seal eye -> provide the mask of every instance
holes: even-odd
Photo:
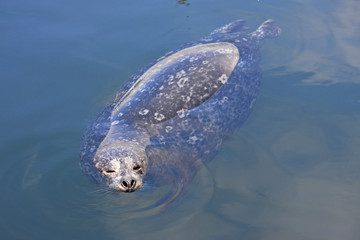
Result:
[[[137,165],[133,167],[133,170],[137,173],[141,175],[143,174],[143,172],[140,166],[138,165]]]
[[[103,172],[104,174],[108,174],[115,173],[115,170],[104,170]]]

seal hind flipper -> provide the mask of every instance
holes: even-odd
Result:
[[[233,33],[238,32],[243,32],[249,29],[249,28],[245,26],[246,21],[241,19],[234,21],[224,26],[214,30],[210,35],[221,34]]]
[[[275,25],[275,21],[271,19],[269,19],[262,23],[255,31],[250,34],[251,37],[256,39],[261,40],[265,38],[274,38],[280,35],[281,33],[281,29],[277,26]]]

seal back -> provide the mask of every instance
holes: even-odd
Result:
[[[129,118],[138,123],[152,124],[160,123],[169,120],[185,111],[192,109],[200,105],[216,93],[227,81],[239,59],[239,52],[236,46],[230,43],[221,42],[198,45],[184,49],[169,56],[160,61],[145,72],[127,92],[117,104],[112,114],[112,121],[121,120],[122,116]]]

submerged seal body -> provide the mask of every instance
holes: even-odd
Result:
[[[281,31],[272,20],[266,20],[255,32],[247,33],[243,20],[237,20],[214,31],[208,36],[184,46],[155,61],[130,79],[123,89],[118,92],[115,98],[97,117],[87,129],[84,135],[80,157],[80,168],[95,182],[103,183],[113,189],[129,192],[142,188],[145,176],[151,176],[159,182],[167,182],[175,175],[181,177],[181,181],[189,182],[200,166],[213,158],[226,137],[246,120],[254,105],[259,89],[261,77],[259,43],[261,39],[278,36]]]

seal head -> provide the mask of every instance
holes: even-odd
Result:
[[[96,153],[94,161],[95,166],[99,172],[105,176],[107,184],[110,188],[116,190],[120,190],[124,192],[132,192],[142,187],[143,183],[143,177],[144,177],[147,165],[147,161],[127,149],[119,147],[115,148],[111,147],[109,148],[101,148],[101,150]]]

